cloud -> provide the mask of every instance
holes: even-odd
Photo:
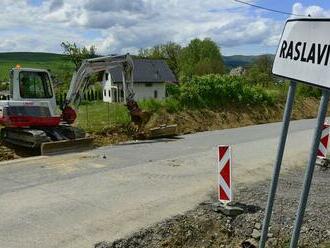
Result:
[[[52,0],[49,9],[50,13],[51,12],[55,11],[61,8],[62,6],[63,8],[64,2],[63,0]]]
[[[65,41],[76,42],[81,45],[89,46],[95,44],[99,52],[103,54],[116,53],[124,53],[128,51],[136,51],[140,48],[150,47],[156,44],[172,41],[185,45],[193,38],[204,38],[209,37],[213,39],[221,46],[223,51],[230,50],[244,46],[271,48],[275,50],[284,22],[274,19],[262,12],[238,4],[233,1],[223,0],[197,0],[193,2],[186,0],[82,0],[45,0],[39,5],[35,6],[29,4],[28,0],[2,0],[3,4],[0,10],[0,24],[2,43],[0,47],[0,51],[46,51],[57,52],[61,51],[60,42]],[[329,11],[317,6],[304,6],[300,3],[295,3],[292,8],[294,13],[301,14],[310,13],[314,16],[328,16]],[[263,53],[259,49],[256,53]]]
[[[306,7],[302,4],[299,2],[298,2],[294,4],[292,8],[292,12],[293,14],[304,15],[314,17],[329,17],[330,15],[330,11],[328,10],[326,10],[321,7],[316,5],[306,6]]]
[[[127,1],[119,0],[110,0],[112,1],[106,0],[88,0],[86,4],[84,6],[85,9],[90,11],[111,12],[118,12],[127,11],[132,13],[133,12],[141,12],[146,9],[145,2],[142,0]]]

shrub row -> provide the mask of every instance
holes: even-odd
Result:
[[[205,107],[219,107],[224,105],[233,103],[254,105],[261,104],[274,104],[276,99],[276,95],[259,86],[247,83],[245,78],[241,77],[224,75],[219,75],[211,74],[213,75],[197,76],[188,79],[184,79],[180,85],[176,86],[170,86],[167,91],[170,96],[178,101],[184,107],[198,108]]]

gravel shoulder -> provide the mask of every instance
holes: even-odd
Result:
[[[194,209],[185,213],[166,220],[134,233],[126,238],[117,240],[111,243],[105,242],[101,242],[95,245],[95,248],[114,248],[171,247],[243,247],[242,242],[247,240],[251,243],[257,244],[258,236],[260,233],[268,192],[270,180],[265,180],[255,184],[247,183],[237,185],[235,197],[237,202],[244,208],[245,213],[234,218],[227,217],[212,210],[212,203],[216,201],[216,193],[211,194],[208,201],[200,204]],[[300,239],[300,247],[330,247],[330,198],[329,194],[330,188],[329,180],[330,174],[330,170],[326,170],[316,167],[308,204],[306,211]],[[304,167],[298,167],[287,172],[281,176],[271,224],[268,247],[287,247],[290,239],[295,214],[298,204],[303,179],[304,171]]]

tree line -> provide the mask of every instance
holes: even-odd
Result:
[[[171,41],[163,44],[159,44],[149,48],[141,48],[136,56],[139,58],[156,59],[164,59],[179,81],[184,78],[188,77],[215,74],[223,75],[229,72],[229,68],[225,66],[220,47],[216,42],[209,38],[201,39],[198,38],[191,40],[187,46],[182,46],[179,44]],[[246,70],[245,77],[249,83],[261,85],[265,87],[273,85],[276,81],[273,76],[271,71],[272,67],[272,57],[268,55],[264,55],[258,57]],[[93,58],[98,56],[95,46],[88,47],[78,47],[76,43],[62,42],[63,51],[70,59],[75,66],[76,70],[78,69],[83,59]]]

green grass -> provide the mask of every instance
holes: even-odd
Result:
[[[128,112],[126,108],[123,104],[111,103],[111,104],[99,101],[81,105],[80,105],[78,113],[78,117],[77,122],[78,126],[88,131],[94,132],[102,130],[111,127],[115,126],[126,125],[130,123],[130,117]]]
[[[90,132],[97,132],[113,127],[119,126],[128,125],[131,121],[127,108],[121,103],[107,103],[100,101],[94,101],[96,102],[82,103],[79,107],[77,120],[76,122],[78,126]],[[156,113],[164,109],[170,113],[178,112],[181,108],[180,109],[179,102],[175,99],[170,98],[163,100],[157,100],[151,99],[138,102],[141,109],[152,113]]]
[[[67,56],[62,55],[58,54],[44,53],[32,53],[25,52],[21,53],[0,53],[0,81],[9,81],[9,70],[19,64],[22,66],[20,67],[33,68],[46,69],[50,70],[52,75],[56,77],[59,81],[66,85],[68,84],[71,78],[72,74],[74,70],[74,65],[69,61]]]

